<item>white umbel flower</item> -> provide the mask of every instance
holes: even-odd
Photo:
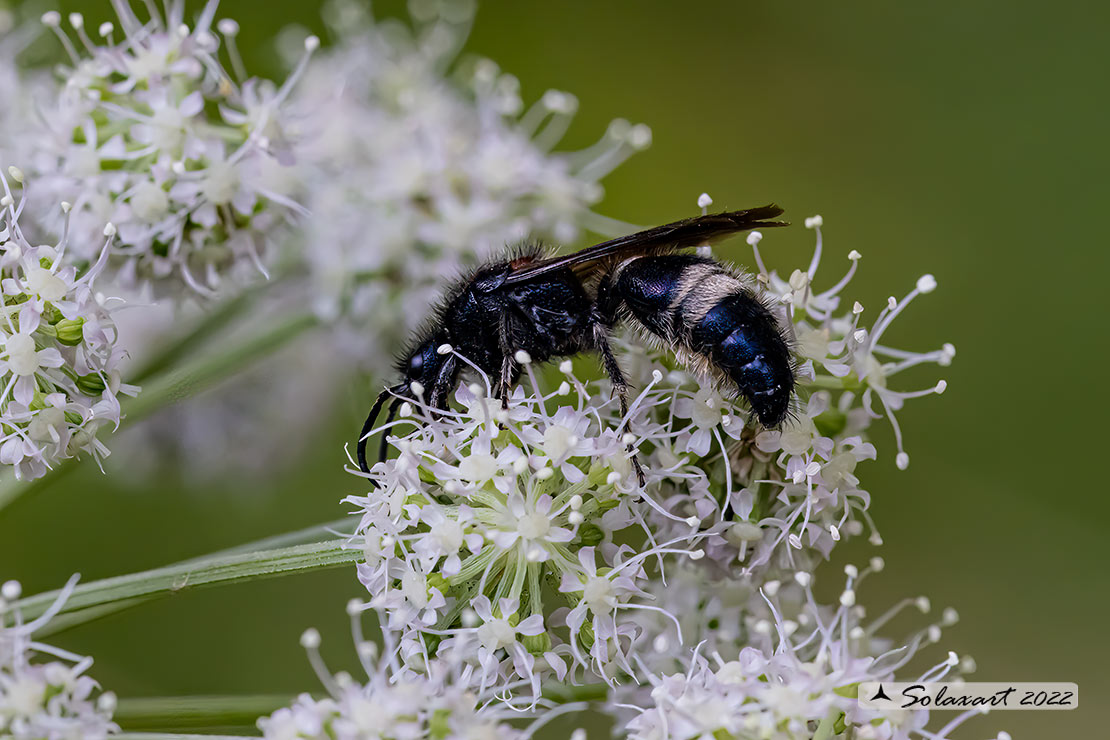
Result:
[[[893,320],[913,298],[936,287],[929,275],[902,301],[893,300],[867,329],[859,302],[845,307],[844,292],[855,272],[861,255],[852,250],[846,275],[825,291],[814,287],[822,252],[819,222],[810,220],[817,231],[817,244],[809,267],[783,279],[763,266],[757,239],[749,239],[759,273],[755,282],[795,339],[798,391],[790,417],[780,428],[768,430],[748,423],[748,413],[728,389],[719,389],[676,365],[667,351],[643,351],[641,341],[622,346],[626,368],[637,386],[649,385],[653,376],[662,379],[642,399],[630,430],[662,425],[675,428],[674,444],[649,449],[649,467],[663,475],[661,498],[672,517],[658,518],[664,538],[685,531],[681,520],[692,515],[708,535],[703,545],[708,558],[741,575],[772,577],[767,571],[809,569],[828,556],[838,541],[868,531],[873,544],[881,541],[868,512],[872,495],[860,485],[856,466],[878,456],[868,434],[874,421],[886,415],[894,428],[896,445],[895,464],[903,469],[908,461],[895,413],[907,399],[944,392],[945,380],[921,391],[895,391],[886,382],[901,370],[924,363],[947,366],[955,353],[950,344],[934,352],[915,353],[879,344]]]
[[[583,708],[579,704],[555,708],[550,702],[518,703],[476,685],[477,676],[458,658],[462,651],[474,651],[474,642],[462,647],[460,651],[437,658],[416,660],[417,666],[402,661],[396,633],[383,627],[384,649],[364,639],[359,619],[366,606],[355,600],[349,606],[357,653],[369,680],[362,684],[346,674],[331,675],[319,654],[320,634],[314,630],[305,631],[301,641],[328,695],[320,700],[303,693],[293,704],[257,721],[265,739],[272,740],[368,740],[372,738],[408,738],[412,740],[529,740],[535,728],[562,712]],[[510,721],[539,717],[532,727],[517,728]]]
[[[342,343],[376,371],[385,369],[394,348],[426,313],[444,277],[525,238],[571,242],[585,229],[611,231],[615,225],[590,211],[604,193],[598,181],[651,140],[648,128],[616,121],[595,146],[579,152],[553,152],[577,109],[577,100],[569,93],[550,91],[525,110],[517,81],[488,59],[456,61],[473,19],[474,6],[466,2],[412,3],[412,29],[399,22],[376,22],[354,2],[333,3],[329,20],[338,38],[335,45],[321,51],[292,97],[303,128],[304,146],[299,152],[306,203],[314,215],[307,225],[304,241],[319,293],[318,310],[328,318],[346,313],[354,320]]]
[[[577,379],[568,368],[551,394],[517,388],[507,411],[490,394],[487,378],[456,393],[458,412],[438,416],[420,402],[389,430],[400,456],[375,465],[369,475],[373,491],[346,499],[363,514],[356,541],[367,557],[358,567],[359,578],[407,644],[440,640],[446,649],[465,639],[483,646],[471,656],[487,684],[525,681],[537,691],[540,677],[550,673],[562,680],[572,664],[605,681],[631,669],[622,617],[628,611],[656,608],[644,602],[643,586],[663,556],[700,557],[696,544],[704,535],[692,527],[668,541],[660,540],[646,514],[654,507],[651,490],[639,491],[620,421],[610,422],[613,401]],[[669,430],[663,429],[643,443],[666,444]]]
[[[111,720],[115,705],[115,695],[100,691],[99,684],[86,674],[93,660],[33,640],[33,633],[47,624],[72,592],[78,579],[75,575],[62,591],[54,605],[38,618],[25,624],[18,610],[9,605],[20,596],[20,583],[9,581],[0,586],[0,737],[16,740],[102,740],[119,730]]]
[[[645,625],[639,664],[647,679],[643,688],[627,688],[611,701],[615,710],[629,719],[624,729],[631,740],[694,740],[707,737],[755,737],[773,740],[810,740],[814,737],[850,736],[878,740],[943,739],[979,710],[964,712],[938,730],[927,730],[929,711],[879,711],[859,708],[856,695],[859,682],[903,680],[942,681],[961,664],[952,654],[920,676],[901,677],[901,669],[924,647],[936,642],[954,619],[945,617],[897,644],[878,636],[878,631],[901,610],[920,601],[908,598],[877,618],[867,619],[862,608],[854,604],[861,581],[883,565],[879,560],[867,568],[846,567],[847,579],[838,603],[831,607],[819,606],[812,591],[812,575],[801,571],[786,582],[768,582],[758,589],[740,582],[716,582],[709,579],[706,571],[689,568],[679,573],[674,594],[659,588],[663,600],[685,603],[684,615],[700,624],[703,640],[694,650],[668,642],[662,624]]]
[[[220,35],[213,26],[217,3],[210,0],[192,28],[185,24],[185,2],[175,0],[142,22],[126,2],[113,3],[119,25],[102,24],[95,44],[78,13],[69,15],[71,29],[64,28],[57,13],[47,13],[43,20],[59,37],[71,59],[53,105],[44,112],[45,129],[22,142],[42,191],[34,213],[48,229],[60,227],[47,211],[53,200],[73,201],[72,228],[80,239],[109,220],[117,225],[120,239],[112,251],[110,267],[123,285],[150,284],[161,294],[210,296],[225,280],[244,281],[264,272],[277,231],[299,207],[285,195],[268,169],[273,161],[292,164],[292,153],[285,130],[284,103],[316,42],[307,43],[304,60],[281,88],[256,78],[240,79],[225,70],[220,60]],[[235,70],[243,68],[233,42],[235,24],[219,23]]]
[[[17,219],[26,202],[16,203],[7,176],[0,174],[3,189],[0,204],[0,274],[4,316],[0,321],[0,417],[4,425],[0,443],[0,462],[13,467],[18,478],[38,478],[59,461],[88,451],[98,460],[109,454],[96,435],[102,425],[118,426],[121,417],[119,395],[134,395],[139,389],[121,382],[118,366],[122,354],[116,345],[116,330],[103,298],[93,290],[93,281],[102,270],[115,230],[111,224],[102,228],[99,259],[81,274],[66,261],[72,248],[68,229],[56,246],[34,246],[25,238]],[[23,173],[10,167],[11,177],[22,182]],[[69,203],[60,208],[68,215]]]

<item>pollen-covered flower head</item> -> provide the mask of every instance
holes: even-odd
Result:
[[[9,581],[0,586],[0,737],[16,740],[67,740],[72,737],[87,740],[102,740],[119,729],[111,720],[115,705],[115,695],[100,691],[99,684],[86,674],[93,660],[33,640],[33,633],[46,625],[72,592],[78,579],[75,575],[67,584],[55,604],[42,615],[31,622],[24,622],[20,613],[12,604],[21,594],[19,582]]]
[[[578,152],[553,152],[576,112],[577,100],[569,92],[549,91],[526,109],[517,80],[488,59],[457,59],[474,16],[471,2],[411,3],[411,23],[373,20],[356,2],[333,2],[327,16],[336,36],[334,45],[321,50],[291,98],[303,127],[302,169],[306,203],[314,215],[305,230],[306,253],[319,287],[318,311],[329,317],[346,312],[355,320],[344,343],[377,370],[383,370],[393,348],[426,312],[444,278],[525,237],[568,243],[585,229],[612,231],[612,223],[590,211],[603,195],[599,180],[651,140],[648,128],[616,121],[594,146]]]
[[[86,29],[82,14],[45,13],[42,21],[56,33],[71,60],[61,71],[61,86],[54,104],[44,114],[45,129],[25,142],[42,194],[35,204],[65,199],[74,203],[71,228],[81,238],[111,220],[120,232],[109,265],[123,284],[152,284],[158,293],[210,295],[225,279],[246,280],[262,271],[276,231],[299,207],[279,191],[281,179],[270,176],[272,162],[292,163],[282,106],[316,42],[310,38],[302,64],[281,87],[244,75],[234,41],[238,28],[232,20],[215,21],[216,1],[209,1],[193,26],[186,25],[183,0],[175,0],[143,22],[125,2],[113,3],[118,23],[105,22],[96,29]],[[60,223],[46,212],[36,214],[48,228],[60,229]],[[226,72],[220,51],[235,71]]]
[[[0,288],[5,316],[0,320],[0,415],[4,429],[0,442],[0,462],[14,467],[17,478],[37,478],[63,459],[89,452],[97,459],[107,456],[107,450],[95,436],[101,426],[117,426],[120,420],[119,394],[134,394],[138,389],[122,383],[118,369],[121,353],[116,344],[116,331],[104,298],[93,290],[93,281],[101,271],[116,229],[108,223],[99,239],[100,257],[81,273],[68,261],[73,239],[67,231],[55,246],[32,245],[21,232],[18,217],[26,202],[21,198],[17,203],[6,175],[0,173]],[[13,167],[9,173],[20,183],[24,174]],[[68,202],[58,209],[69,212]]]

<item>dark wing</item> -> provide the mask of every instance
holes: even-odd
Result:
[[[701,245],[738,232],[759,228],[787,226],[786,222],[764,220],[778,217],[784,210],[772,204],[758,208],[697,216],[607,241],[571,254],[531,263],[513,272],[505,281],[505,285],[522,283],[557,270],[568,268],[583,271],[599,261]]]

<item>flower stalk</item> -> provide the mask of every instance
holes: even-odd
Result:
[[[120,698],[113,718],[124,731],[202,730],[216,728],[252,728],[258,717],[272,712],[289,703],[294,697],[286,695],[245,695],[241,696],[204,696]]]
[[[141,394],[121,404],[121,418],[132,424],[164,408],[188,399],[226,378],[234,376],[290,343],[319,324],[319,318],[313,313],[296,313],[279,320],[268,330],[181,369],[160,375],[156,373],[174,364],[159,357],[150,366],[144,367],[140,375],[154,378]],[[32,480],[21,480],[6,474],[0,484],[0,512],[22,497],[42,489],[77,467],[77,458],[68,458],[55,466],[42,477]],[[205,321],[182,340],[185,347],[176,345],[165,353],[174,357],[185,354],[218,328],[218,322]],[[238,301],[233,300],[224,306],[229,308]]]
[[[336,539],[327,541],[213,558],[198,562],[186,562],[137,573],[94,581],[76,587],[58,615],[138,598],[168,596],[190,588],[248,581],[341,566],[359,559],[362,553],[345,548],[346,539]],[[14,604],[27,619],[33,619],[44,613],[58,597],[59,592],[53,591],[22,599]]]

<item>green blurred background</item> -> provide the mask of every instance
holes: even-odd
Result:
[[[958,350],[946,395],[911,402],[901,415],[912,463],[904,473],[895,469],[889,426],[876,425],[881,458],[862,469],[889,567],[860,596],[877,610],[905,595],[928,594],[936,606],[955,605],[963,618],[941,644],[976,657],[979,681],[1078,681],[1085,708],[1071,712],[999,713],[970,721],[956,737],[984,739],[1005,728],[1016,738],[1103,737],[1106,723],[1094,709],[1108,694],[1108,498],[1103,467],[1107,403],[1097,384],[1108,360],[1098,282],[1110,267],[1102,211],[1110,197],[1106,34],[1110,5],[1074,2],[831,3],[622,0],[527,3],[483,1],[468,49],[490,57],[521,78],[527,101],[553,86],[574,92],[582,105],[566,143],[585,146],[617,115],[652,125],[655,144],[608,177],[603,214],[647,225],[689,215],[704,190],[723,208],[779,201],[796,224],[815,212],[824,215],[828,277],[839,273],[851,248],[865,255],[853,291],[870,308],[908,290],[922,273],[935,273],[941,287],[909,309],[889,340],[901,347],[929,349],[951,340]],[[143,569],[334,518],[342,512],[337,499],[362,487],[343,471],[343,447],[361,423],[370,388],[346,392],[327,432],[285,442],[311,446],[310,463],[272,480],[193,487],[169,473],[150,490],[124,490],[89,466],[0,516],[0,578],[21,578],[28,593],[57,587],[76,569],[87,580]],[[353,663],[343,603],[361,591],[349,568],[326,573],[180,595],[67,633],[59,644],[96,657],[95,676],[122,696],[317,691],[297,636],[309,625],[325,633],[324,654],[336,668]],[[323,33],[318,4],[304,2],[228,0],[220,14],[239,19],[249,67],[280,75],[271,39],[288,22]],[[808,261],[813,235],[799,226],[764,242],[767,261],[781,269]],[[877,549],[855,543],[836,552],[836,562],[861,562]],[[83,10],[91,24],[106,18],[107,3],[68,3],[61,10]],[[401,3],[378,3],[378,15],[402,14]]]

